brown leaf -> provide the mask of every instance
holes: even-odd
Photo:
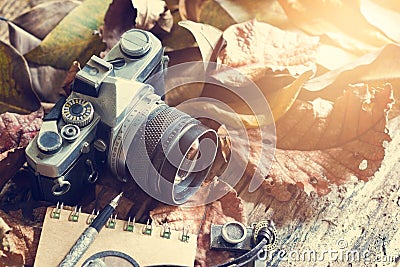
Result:
[[[353,84],[365,82],[373,86],[379,86],[387,82],[392,84],[396,101],[390,115],[392,117],[397,116],[400,112],[400,91],[399,89],[400,65],[397,59],[400,55],[400,46],[396,44],[389,44],[374,52],[365,55],[352,62],[334,70],[327,72],[322,75],[313,78],[307,81],[304,85],[305,90],[303,90],[300,97],[303,99],[313,99],[319,96],[332,101],[343,94],[342,88],[346,88],[347,84]]]
[[[38,109],[40,107],[40,103],[36,95],[32,89],[31,78],[26,60],[23,57],[16,49],[6,43],[0,42],[0,113],[11,111],[24,113],[28,113]]]
[[[10,149],[20,147],[24,147],[33,139],[40,129],[41,123],[42,125],[43,110],[39,108],[39,110],[28,115],[21,115],[13,113],[8,112],[0,115],[0,154]]]
[[[119,39],[124,32],[134,27],[136,14],[131,0],[114,0],[110,5],[108,9],[104,18],[104,25],[102,31],[102,36],[103,40],[107,45],[107,49],[111,49],[119,40]]]
[[[361,55],[371,51],[392,41],[383,34],[368,22],[360,12],[360,1],[353,1],[331,0],[327,1],[291,0],[279,0],[280,3],[290,20],[298,27],[308,33],[314,35],[327,37],[327,43],[335,45],[356,54]]]
[[[199,21],[200,17],[201,10],[204,3],[208,1],[205,0],[179,0],[179,12],[182,19],[182,20],[186,20],[195,21],[195,22]]]
[[[166,2],[159,0],[154,1],[148,0],[142,1],[136,0],[132,0],[133,6],[137,11],[137,15],[135,21],[135,27],[140,29],[149,30],[153,28],[156,24],[161,25],[164,30],[168,32],[171,30],[173,22],[171,12],[167,9]]]
[[[211,56],[219,41],[222,35],[222,31],[210,25],[195,22],[191,21],[179,21],[178,25],[187,29],[192,33],[195,38],[199,48],[201,52],[202,58],[204,62],[208,62],[211,60]]]
[[[34,7],[29,11],[15,18],[13,22],[9,22],[9,32],[10,42],[21,54],[25,54],[40,45],[42,39],[73,9],[78,6],[81,2],[73,1],[63,1],[61,2],[47,2]],[[42,66],[29,62],[28,62],[31,75],[33,88],[38,95],[41,101],[50,102],[56,102],[60,96],[65,94],[61,87],[66,74],[66,70],[62,70],[49,66]]]
[[[366,0],[360,0],[360,12],[370,24],[374,26],[378,29],[382,31],[387,37],[395,42],[400,42],[400,32],[398,27],[392,27],[400,21],[400,10],[395,10],[385,7],[385,4],[380,3],[379,5],[376,1]]]
[[[181,230],[185,227],[190,226],[190,231],[193,233],[198,234],[197,245],[197,252],[195,266],[210,266],[225,262],[232,256],[230,253],[218,251],[210,250],[210,230],[211,224],[223,224],[229,221],[235,220],[246,224],[246,218],[243,204],[240,198],[238,198],[236,192],[232,189],[229,193],[219,200],[205,206],[190,207],[180,206],[169,206],[163,205],[150,212],[150,215],[155,222],[161,225],[166,222],[174,229]]]
[[[307,36],[303,34],[295,33],[284,31],[265,23],[261,23],[254,20],[239,24],[230,27],[223,33],[223,37],[226,41],[226,47],[218,54],[218,62],[236,69],[241,73],[251,80],[257,80],[264,76],[268,70],[277,71],[288,71],[290,75],[298,75],[310,70],[315,70],[315,52],[318,45],[318,38]],[[233,76],[231,82],[235,87],[244,83],[241,81],[235,81],[236,76]],[[226,84],[230,80],[225,80]]]
[[[199,14],[199,20],[195,20],[215,26],[223,31],[232,24],[239,23],[254,19],[263,22],[265,22],[285,30],[293,29],[293,25],[289,20],[284,11],[277,0],[262,1],[252,0],[214,0],[210,1],[207,1],[202,5],[200,9],[191,4],[186,3],[186,10],[190,10],[192,13]]]
[[[31,226],[26,224],[20,220],[16,219],[0,210],[0,216],[12,229],[7,236],[7,241],[9,250],[5,250],[3,247],[0,251],[0,266],[11,266],[24,265],[31,266],[33,265],[38,245],[40,234],[40,228]]]
[[[392,101],[392,86],[388,84],[383,88],[370,88],[366,85],[360,85],[351,87],[333,103],[318,98],[312,102],[297,101],[290,111],[276,124],[277,130],[277,148],[274,161],[269,174],[265,181],[264,186],[269,192],[279,199],[284,200],[290,199],[289,185],[296,185],[302,188],[307,193],[315,192],[321,195],[328,193],[332,184],[342,184],[351,180],[355,177],[360,180],[367,181],[372,178],[375,172],[379,169],[385,153],[385,143],[391,140],[386,128],[387,117]]]
[[[275,120],[279,119],[291,106],[297,97],[303,85],[313,74],[316,68],[314,59],[318,45],[318,38],[314,38],[301,34],[283,31],[268,24],[255,21],[250,21],[234,25],[230,27],[222,34],[226,42],[226,46],[219,52],[220,47],[214,47],[214,53],[217,52],[218,57],[217,62],[224,65],[216,65],[216,70],[210,75],[225,86],[216,86],[210,83],[205,85],[202,95],[220,100],[232,107],[235,111],[244,114],[253,114],[250,110],[265,105],[267,100]],[[252,96],[252,101],[257,103],[251,105],[242,99],[244,95],[254,94],[258,91],[263,95]]]
[[[74,61],[69,70],[63,82],[62,87],[67,96],[71,94],[73,82],[77,73],[81,68],[81,67],[78,61]]]
[[[163,46],[165,46],[167,51],[181,50],[187,48],[189,48],[195,46],[195,41],[191,33],[187,31],[187,30],[183,28],[178,26],[178,22],[182,20],[178,9],[174,9],[170,11],[173,19],[173,27],[172,27],[170,32],[161,38]]]
[[[34,137],[39,132],[42,121],[43,110],[41,109],[28,115],[22,115],[10,113],[5,113],[0,115],[0,184],[0,188],[12,177],[13,177],[18,170],[25,162],[25,157],[24,148]]]
[[[24,30],[15,24],[10,21],[8,22],[9,28],[9,39],[11,44],[23,55],[27,53],[35,48],[40,44],[41,40],[35,36],[28,32]]]

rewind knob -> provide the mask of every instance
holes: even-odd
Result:
[[[83,99],[77,98],[72,98],[74,99],[70,99],[63,105],[62,112],[62,117],[65,122],[71,124],[76,125],[80,127],[84,127],[87,125],[92,121],[94,113],[94,109],[91,103],[90,102]]]

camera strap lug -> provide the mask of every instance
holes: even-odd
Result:
[[[64,180],[64,176],[61,176],[54,180],[54,184],[52,188],[51,189],[52,194],[55,196],[59,196],[63,195],[69,191],[71,186],[71,183],[68,181]]]
[[[87,179],[89,183],[95,183],[97,181],[98,177],[98,172],[95,168],[93,163],[92,160],[88,159],[87,159],[85,163],[88,166],[90,174]]]

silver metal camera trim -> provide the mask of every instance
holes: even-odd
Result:
[[[229,243],[232,244],[237,244],[245,240],[247,231],[246,227],[241,223],[237,221],[231,221],[233,222],[228,222],[223,225],[221,230],[221,234],[224,240]],[[231,238],[228,233],[227,228],[230,225],[235,225],[239,227],[243,232],[243,234],[241,238],[235,239]]]
[[[149,90],[143,90],[143,86],[140,91],[145,94],[132,105],[129,110],[126,110],[127,113],[123,122],[119,125],[118,130],[114,136],[113,136],[111,149],[108,158],[109,165],[112,172],[117,175],[118,179],[125,182],[126,181],[125,166],[125,158],[124,143],[126,143],[126,137],[134,138],[132,133],[136,133],[147,119],[149,114],[158,107],[157,103],[164,103],[158,95],[154,94],[154,91],[152,87],[144,84],[141,85],[147,86]]]
[[[32,142],[30,142],[26,149],[26,156],[28,164],[33,168],[36,173],[45,176],[55,178],[62,176],[82,153],[81,149],[85,143],[91,143],[95,137],[97,124],[101,119],[96,113],[91,123],[85,127],[81,128],[81,132],[77,139],[74,142],[70,143],[63,139],[63,144],[60,150],[56,154],[47,155],[40,151],[37,145],[37,140],[38,136],[36,136]],[[57,128],[60,129],[66,124],[61,120]]]
[[[129,57],[121,51],[120,42],[111,49],[104,58],[104,60],[114,60],[119,58],[123,58],[126,62],[123,68],[114,68],[114,73],[116,77],[121,77],[126,79],[135,81],[144,71],[149,64],[143,64],[143,61],[150,59],[150,61],[156,58],[160,51],[163,51],[161,43],[159,39],[152,34],[148,32],[146,32],[149,38],[149,42],[151,43],[151,47],[146,54],[139,58]],[[139,65],[135,63],[139,61]],[[132,30],[138,30],[137,28]]]

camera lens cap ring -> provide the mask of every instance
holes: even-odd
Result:
[[[78,137],[80,133],[80,128],[76,125],[70,124],[66,124],[68,125],[63,126],[60,132],[61,132],[61,137],[66,140],[66,141],[71,142],[75,141]]]
[[[69,181],[65,181],[63,176],[60,177],[54,181],[54,185],[52,186],[51,191],[54,196],[59,196],[63,195],[69,191],[71,186],[71,184]]]
[[[127,55],[131,57],[140,57],[144,55],[150,50],[151,46],[151,41],[148,34],[145,32],[141,30],[137,29],[133,29],[131,30],[126,32],[121,36],[120,41],[120,47],[123,52]]]
[[[245,240],[247,232],[247,230],[245,226],[241,223],[236,221],[232,222],[225,223],[222,227],[221,232],[221,234],[223,239],[227,242],[231,244],[237,244]]]
[[[62,145],[62,139],[60,135],[56,132],[52,131],[46,131],[44,132],[39,134],[37,141],[37,145],[40,151],[46,154],[53,154],[59,151]]]

